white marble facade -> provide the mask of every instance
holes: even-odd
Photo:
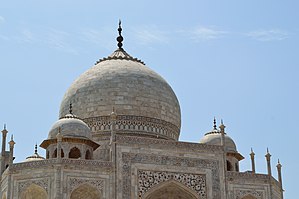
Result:
[[[73,83],[67,91],[62,101],[60,109],[60,119],[51,127],[48,137],[39,145],[47,151],[45,159],[38,155],[37,151],[23,162],[13,164],[13,155],[14,141],[10,140],[10,148],[8,152],[3,146],[1,153],[1,199],[8,199],[155,199],[272,199],[283,199],[281,178],[277,180],[272,177],[270,165],[267,174],[258,174],[254,171],[244,172],[239,171],[239,162],[244,158],[238,151],[233,139],[226,135],[224,124],[217,127],[215,122],[212,130],[206,134],[199,143],[192,143],[179,141],[181,122],[180,107],[176,95],[167,82],[159,75],[146,66],[142,61],[130,56],[122,47],[121,27],[119,26],[118,49],[109,56],[100,60]],[[4,147],[6,144],[6,128],[2,131]],[[280,163],[278,168],[280,177]],[[268,160],[270,164],[270,153]]]

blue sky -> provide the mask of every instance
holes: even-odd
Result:
[[[272,157],[272,172],[276,178],[276,164],[279,157],[283,167],[283,178],[286,198],[296,198],[295,187],[298,176],[298,132],[299,92],[298,70],[299,30],[298,14],[299,2],[294,0],[276,1],[265,0],[239,1],[235,0],[219,1],[212,0],[206,1],[196,0],[182,1],[158,0],[146,1],[66,1],[46,1],[29,0],[25,1],[2,1],[0,5],[0,90],[1,94],[0,109],[0,123],[6,123],[10,134],[14,133],[16,161],[21,161],[34,152],[34,143],[41,143],[46,137],[51,126],[58,118],[59,107],[63,95],[74,79],[94,64],[97,60],[110,54],[116,49],[116,42],[118,19],[122,19],[123,25],[124,47],[129,54],[143,60],[148,66],[163,76],[173,88],[180,102],[182,113],[182,127],[180,140],[198,142],[204,134],[212,128],[213,117],[224,120],[228,133],[235,141],[239,151],[247,158],[241,162],[241,170],[250,170],[249,154],[251,146],[256,154],[257,172],[266,173],[265,153],[268,146]]]

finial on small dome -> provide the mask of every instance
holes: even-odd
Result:
[[[119,49],[122,49],[123,43],[122,45],[123,38],[121,34],[122,30],[121,24],[121,20],[119,20],[119,25],[118,29],[119,35],[116,40],[118,41],[118,45]]]
[[[69,113],[72,114],[73,114],[72,105],[72,103],[70,101],[69,108]]]
[[[34,153],[37,154],[37,144],[35,144],[35,149]]]
[[[4,124],[4,130],[6,130],[6,124]]]
[[[214,130],[217,130],[216,119],[214,116],[214,122],[213,120],[214,125],[213,126]]]

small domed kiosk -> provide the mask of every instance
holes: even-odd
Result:
[[[46,159],[55,158],[59,156],[62,158],[85,159],[93,159],[93,151],[97,149],[99,145],[91,139],[91,133],[90,129],[86,123],[72,113],[72,106],[70,103],[70,109],[69,113],[62,117],[56,122],[54,124],[48,134],[48,139],[43,141],[40,146],[46,149]]]
[[[237,151],[237,149],[236,145],[232,138],[228,136],[224,130],[226,128],[225,127],[222,121],[221,124],[218,129],[216,124],[216,120],[214,117],[214,122],[213,129],[209,132],[205,134],[203,138],[198,142],[202,144],[224,146],[224,150],[226,154],[226,155],[227,166],[226,167],[228,171],[239,171],[239,161],[245,158]]]

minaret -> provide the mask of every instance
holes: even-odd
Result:
[[[251,149],[251,153],[250,153],[252,168],[252,173],[255,173],[256,172],[255,167],[255,152],[254,154],[252,147]]]
[[[9,165],[12,165],[13,164],[13,160],[14,146],[16,144],[13,139],[13,135],[12,134],[11,139],[9,142],[10,149],[9,158]]]
[[[283,192],[282,179],[282,175],[281,171],[282,165],[281,166],[280,162],[278,158],[278,163],[276,167],[277,167],[278,176],[278,180],[280,184],[281,194],[281,199],[283,199]]]
[[[271,167],[271,153],[270,155],[269,151],[267,147],[267,154],[265,155],[267,163],[267,168],[269,177],[270,176],[272,176]]]
[[[0,170],[1,174],[4,172],[5,168],[5,161],[6,145],[6,138],[8,131],[6,130],[6,126],[4,123],[4,129],[2,131],[2,144],[1,157],[1,161]]]

